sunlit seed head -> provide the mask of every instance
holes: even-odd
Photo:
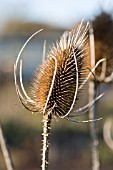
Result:
[[[35,73],[35,75],[32,82],[32,95],[36,103],[37,107],[39,107],[42,112],[47,112],[51,110],[53,114],[62,117],[64,116],[71,111],[72,106],[76,103],[78,90],[81,84],[82,84],[88,73],[88,68],[87,70],[89,60],[88,59],[86,52],[87,37],[86,36],[88,30],[88,26],[85,27],[81,25],[78,30],[74,30],[70,31],[67,37],[62,37],[60,41],[55,44],[51,49],[46,60]]]

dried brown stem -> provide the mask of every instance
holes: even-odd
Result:
[[[49,147],[50,143],[49,142],[50,136],[50,132],[51,126],[50,128],[51,123],[51,119],[52,119],[51,113],[49,114],[47,114],[43,116],[43,130],[42,137],[43,135],[42,146],[43,144],[42,149],[42,166],[41,164],[42,170],[47,170],[48,168],[48,162],[49,164],[48,160],[49,152]]]
[[[92,121],[90,125],[90,129],[92,144],[91,142],[92,148],[92,170],[99,170],[100,168],[99,154],[99,150],[98,148],[99,142],[97,136],[96,125],[96,121]],[[92,81],[90,81],[89,84],[89,102],[93,100],[94,100],[95,86],[94,82]],[[94,120],[95,120],[95,105],[93,105],[89,110],[89,119]]]
[[[90,129],[92,144],[91,142],[92,146],[92,170],[99,170],[100,168],[99,154],[99,150],[98,148],[99,142],[97,136],[96,125],[96,121],[92,121],[90,125]],[[94,39],[93,28],[91,24],[90,31],[90,43],[91,59],[91,67],[92,69],[95,65],[95,52]],[[89,103],[95,99],[95,82],[92,80],[90,80],[89,83]],[[89,111],[89,119],[90,119],[94,120],[95,118],[95,105],[92,105],[94,106],[90,108]]]

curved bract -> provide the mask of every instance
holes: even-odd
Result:
[[[15,63],[14,66],[14,76],[16,91],[18,95],[18,96],[25,108],[33,112],[37,112],[38,110],[35,105],[35,101],[32,100],[27,94],[24,88],[22,80],[22,60],[20,58],[23,51],[26,46],[31,39],[37,34],[41,31],[42,31],[42,29],[36,32],[32,35],[31,36],[25,43],[22,47],[19,53]],[[17,69],[19,62],[20,61],[19,75],[20,83],[21,91],[20,91],[17,81]],[[22,94],[21,92],[22,90]]]

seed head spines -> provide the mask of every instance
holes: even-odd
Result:
[[[61,117],[66,115],[70,110],[70,109],[74,104],[77,98],[77,90],[78,88],[86,77],[88,72],[87,69],[87,65],[88,59],[86,53],[86,43],[88,26],[87,24],[85,28],[81,26],[79,28],[77,33],[76,30],[74,30],[70,31],[67,37],[65,36],[62,37],[59,42],[57,41],[55,46],[54,44],[50,51],[45,62],[43,62],[38,71],[39,72],[36,71],[34,79],[32,85],[33,83],[33,90],[32,92],[35,97],[34,99],[37,104],[42,112],[44,112],[45,110],[44,109],[46,105],[46,111],[50,109],[53,108],[52,111],[55,115],[59,115]],[[53,74],[54,75],[54,79],[52,89],[50,94],[49,92],[53,78]],[[55,68],[55,58],[57,62],[56,74],[55,75],[54,74]],[[48,101],[47,100],[48,97]]]

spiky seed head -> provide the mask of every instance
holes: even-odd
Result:
[[[92,22],[94,30],[95,42],[95,59],[97,63],[100,59],[105,58],[106,58],[106,71],[105,75],[106,77],[110,75],[113,71],[113,40],[112,42],[113,38],[113,19],[111,15],[105,12],[101,12],[100,14],[96,16]],[[95,71],[96,75],[100,76],[102,69],[102,64],[100,64],[96,69]]]
[[[46,114],[49,110],[53,114],[61,117],[66,116],[66,114],[71,110],[70,108],[76,103],[77,97],[77,93],[78,95],[80,85],[82,84],[88,73],[88,68],[87,70],[89,60],[86,53],[86,45],[87,39],[86,35],[88,30],[88,25],[84,27],[81,23],[78,30],[74,30],[70,31],[67,37],[65,35],[61,38],[59,42],[56,42],[56,45],[53,45],[51,49],[45,62],[43,62],[41,66],[36,70],[35,75],[32,82],[32,95],[37,106],[37,108],[38,106],[43,113],[45,107],[45,112]]]

